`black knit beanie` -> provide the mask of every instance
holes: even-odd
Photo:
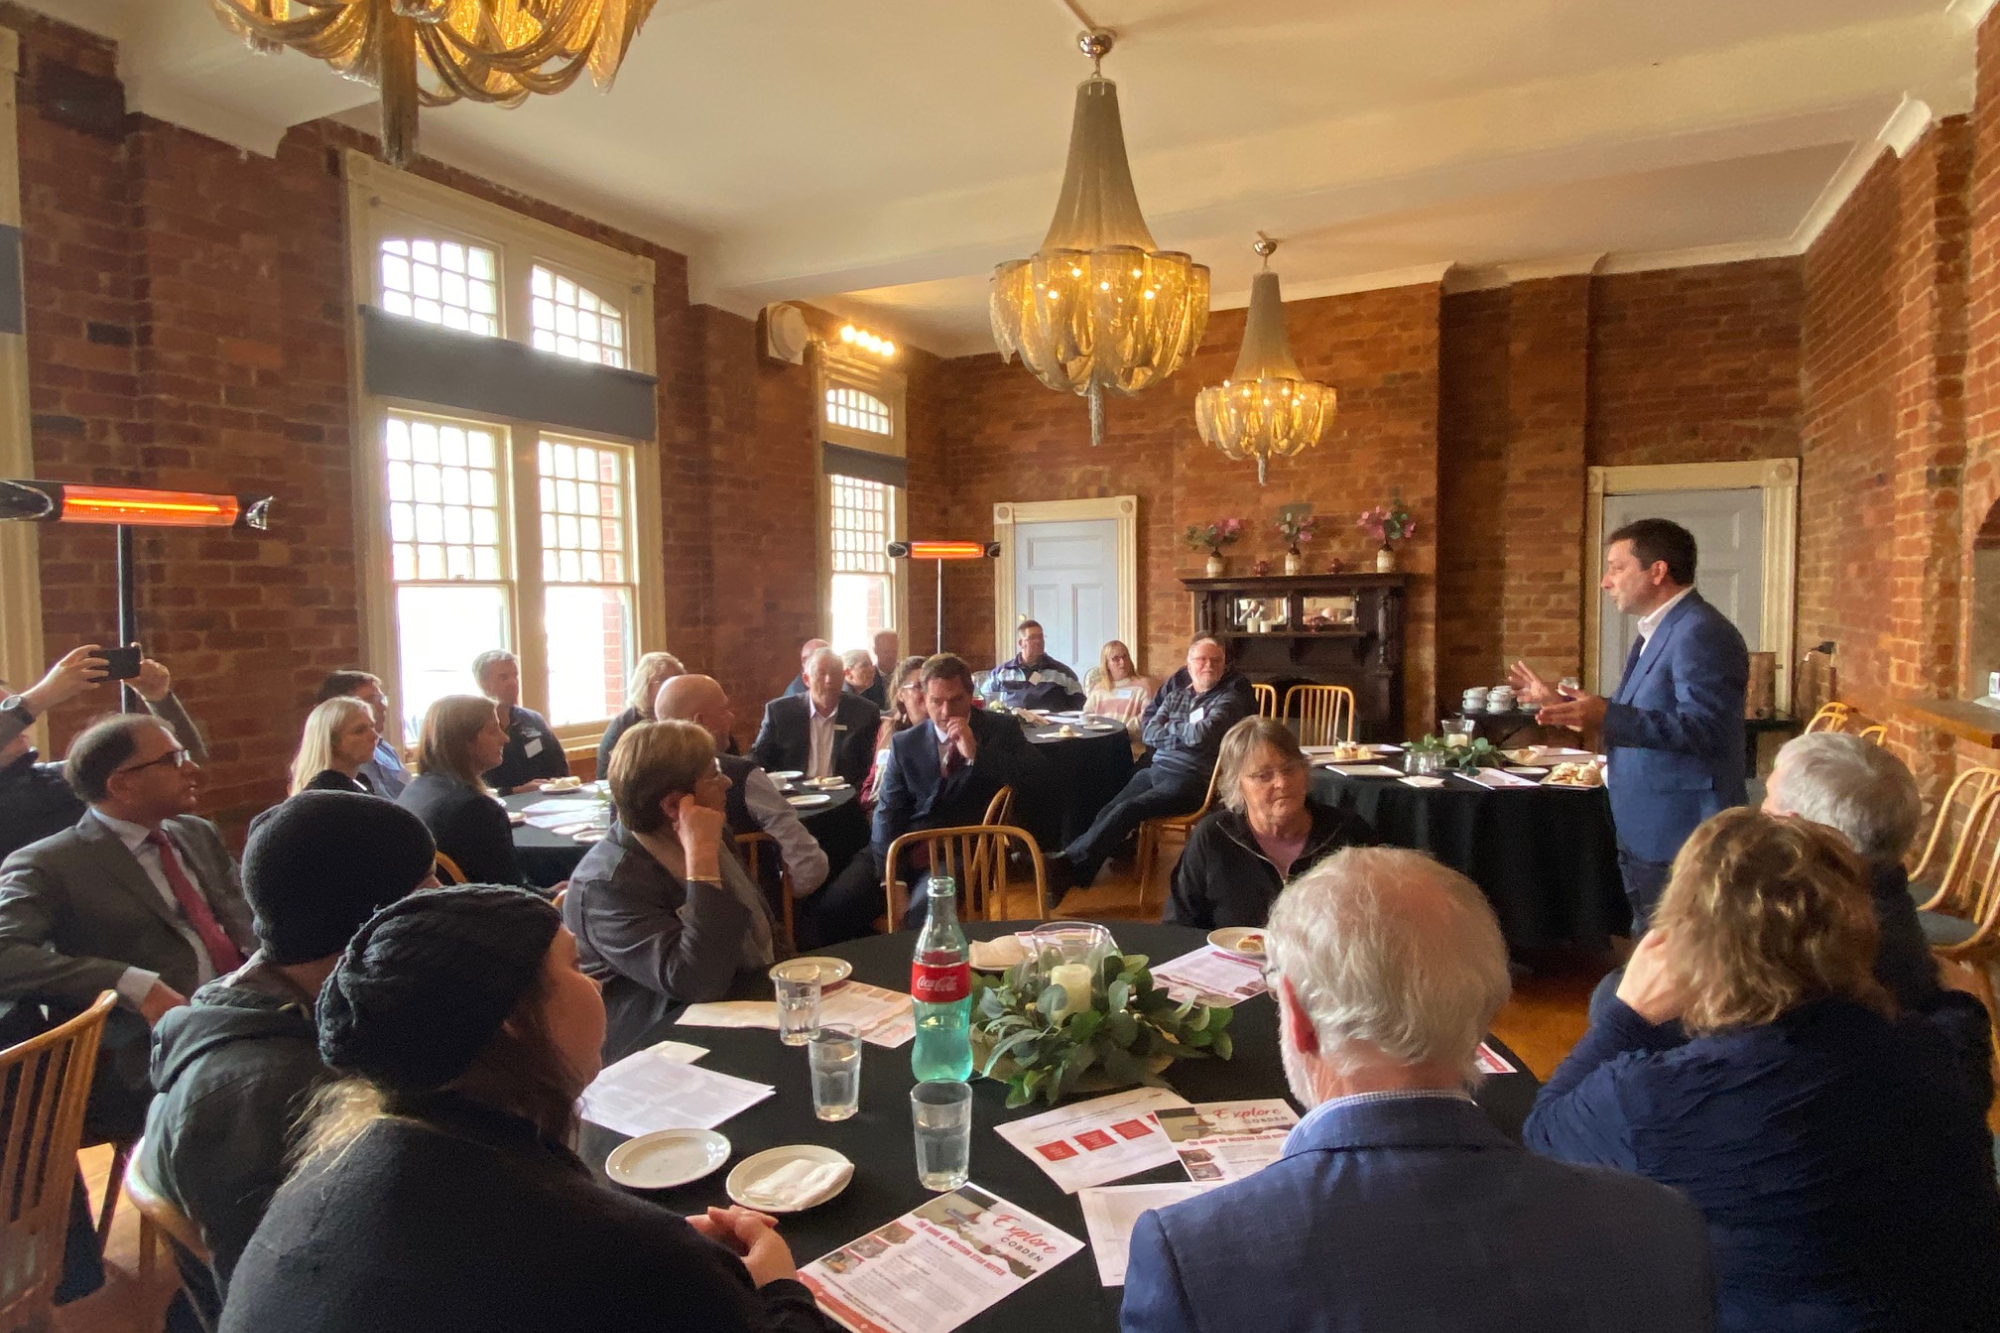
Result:
[[[432,1091],[458,1077],[469,1068],[533,984],[561,921],[551,904],[524,889],[473,884],[414,894],[382,908],[357,932],[322,990],[317,1009],[320,1051],[328,1067],[365,1077],[391,1092],[410,1095]]]
[[[305,963],[340,953],[363,923],[380,907],[409,893],[433,870],[436,845],[421,819],[393,802],[360,793],[310,790],[298,793],[260,817],[253,827],[242,861],[242,889],[255,915],[255,928],[265,957],[281,965]]]

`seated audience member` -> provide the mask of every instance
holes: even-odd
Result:
[[[884,881],[888,851],[897,837],[914,830],[981,823],[987,806],[1001,787],[1016,783],[1031,773],[1034,760],[1022,730],[1013,719],[974,708],[970,668],[954,654],[938,654],[924,661],[921,672],[926,720],[894,736],[878,790],[870,847],[837,873],[821,892],[800,904],[796,918],[818,947],[864,936],[886,909]],[[912,883],[906,923],[920,925],[927,911],[926,883],[917,869],[907,864],[899,867]]]
[[[774,960],[772,922],[762,893],[735,855],[726,831],[725,802],[730,780],[718,768],[711,734],[693,722],[646,722],[630,729],[613,755],[608,781],[618,819],[609,836],[591,847],[572,874],[562,906],[563,919],[575,937],[579,966],[602,984],[610,1026],[604,1050],[613,1060],[658,1037],[654,1030],[685,1004],[718,1000],[726,994],[738,972],[768,967]]]
[[[705,675],[681,675],[664,683],[654,704],[657,721],[690,721],[708,732],[716,745],[718,766],[730,783],[724,807],[729,830],[736,837],[764,831],[775,840],[783,866],[791,874],[793,894],[800,897],[819,889],[829,874],[829,858],[773,781],[752,759],[722,752],[735,721],[729,697],[719,682]]]
[[[608,773],[610,756],[619,738],[628,727],[652,717],[656,698],[667,681],[684,674],[686,669],[678,657],[666,652],[648,652],[640,656],[629,677],[625,709],[608,724],[600,740],[595,773],[600,780]]]
[[[1257,712],[1250,683],[1240,670],[1227,666],[1224,650],[1216,639],[1201,636],[1189,646],[1185,666],[1163,685],[1146,714],[1141,737],[1153,749],[1149,764],[1135,772],[1123,790],[1104,807],[1088,830],[1070,844],[1052,866],[1067,868],[1077,886],[1089,887],[1106,860],[1116,853],[1145,819],[1190,813],[1202,806],[1208,792],[1222,738],[1236,722]]]
[[[40,762],[27,731],[35,720],[56,706],[91,691],[102,682],[106,664],[97,645],[83,645],[58,660],[40,681],[16,695],[0,680],[0,860],[25,845],[72,827],[86,809],[64,779],[62,763]],[[146,658],[132,684],[151,713],[171,727],[197,763],[208,757],[200,734],[171,688],[171,675],[158,661]],[[105,706],[116,707],[116,683]]]
[[[597,1181],[570,1147],[577,1129],[575,1100],[599,1069],[605,1014],[596,984],[577,967],[575,944],[550,905],[520,890],[477,886],[414,894],[384,908],[357,935],[323,987],[317,1009],[320,1051],[329,1067],[352,1078],[323,1092],[301,1165],[277,1193],[235,1272],[221,1326],[225,1333],[595,1333],[628,1329],[662,1333],[818,1332],[827,1328],[769,1217],[741,1209],[713,1209],[692,1218]]]
[[[1073,710],[1081,706],[1086,695],[1073,669],[1046,654],[1044,630],[1038,621],[1027,619],[1017,627],[1017,654],[994,669],[987,678],[981,694],[986,699],[1012,707],[1043,711]]]
[[[1509,960],[1494,912],[1471,881],[1413,851],[1371,848],[1341,851],[1289,885],[1266,927],[1267,966],[1279,1012],[1281,1054],[1293,1095],[1309,1112],[1290,1133],[1279,1162],[1199,1197],[1140,1215],[1132,1233],[1122,1312],[1125,1333],[1177,1333],[1240,1328],[1265,1333],[1376,1329],[1452,1330],[1456,1333],[1687,1333],[1714,1328],[1714,1280],[1700,1216],[1676,1192],[1633,1176],[1560,1164],[1528,1154],[1496,1129],[1466,1091],[1478,1081],[1476,1049],[1509,994]]]
[[[799,655],[800,673],[792,679],[782,692],[783,696],[789,697],[805,694],[808,688],[808,666],[814,654],[819,651],[831,647],[827,640],[814,638],[808,640],[801,646]]]
[[[306,719],[300,745],[290,769],[288,796],[307,790],[337,791],[377,795],[364,771],[373,759],[380,736],[375,726],[373,710],[362,700],[350,696],[333,698],[316,706]]]
[[[543,715],[519,706],[520,690],[519,667],[515,655],[504,650],[488,650],[474,659],[473,674],[481,693],[500,708],[507,740],[500,763],[482,775],[485,782],[503,795],[526,789],[539,789],[545,780],[570,776],[568,762],[560,742]]]
[[[1943,1033],[1953,1047],[1982,1116],[1993,1097],[1991,1020],[1978,997],[1942,986],[1938,964],[1923,936],[1903,859],[1915,839],[1923,812],[1921,797],[1911,771],[1891,751],[1852,735],[1826,731],[1792,738],[1778,752],[1762,808],[1771,815],[1794,814],[1840,832],[1866,864],[1879,937],[1873,972],[1902,1012],[1922,1015]]]
[[[900,662],[898,634],[893,630],[881,630],[873,636],[872,644],[874,664],[878,673],[884,675],[891,675]]]
[[[318,1051],[314,1012],[321,986],[352,936],[378,908],[421,887],[433,887],[434,843],[419,819],[392,803],[337,791],[305,791],[277,807],[258,826],[245,849],[241,879],[261,945],[244,966],[199,988],[188,1004],[165,1015],[153,1034],[153,1082],[158,1091],[148,1113],[140,1175],[194,1222],[210,1258],[205,1266],[176,1246],[176,1259],[205,1327],[214,1327],[234,1266],[285,1175],[295,1128],[314,1092],[331,1078]]]
[[[1124,723],[1134,740],[1139,740],[1144,713],[1156,690],[1155,682],[1138,673],[1127,646],[1120,640],[1106,642],[1101,651],[1100,665],[1082,708],[1085,713],[1115,719]]]
[[[873,743],[880,719],[880,709],[866,700],[843,691],[843,668],[840,656],[829,649],[820,649],[809,660],[804,673],[811,689],[804,697],[784,697],[768,702],[750,757],[768,772],[798,771],[810,778],[839,777],[857,787],[865,778],[873,759]]]
[[[1523,1131],[1528,1147],[1552,1157],[1611,1166],[1670,1184],[1705,1214],[1715,1252],[1722,1328],[1747,1333],[2000,1328],[2000,1202],[1983,1115],[1969,1104],[1945,1041],[1920,1018],[1891,1019],[1892,1003],[1871,972],[1878,933],[1864,866],[1838,834],[1820,825],[1737,807],[1712,817],[1697,829],[1676,859],[1650,929],[1634,951],[1614,999],[1543,1088]]]
[[[890,684],[889,706],[878,727],[875,743],[875,760],[859,794],[863,806],[872,807],[878,795],[880,782],[894,736],[924,720],[922,670],[925,658],[912,656],[893,666],[884,678]]]
[[[886,681],[875,667],[871,656],[866,650],[854,649],[842,654],[844,680],[846,691],[871,702],[880,714],[886,707]]]
[[[378,734],[375,752],[368,763],[363,765],[361,773],[376,794],[393,799],[401,793],[411,776],[396,745],[390,740],[387,727],[389,708],[380,677],[354,669],[331,672],[322,683],[316,697],[319,704],[340,696],[358,698],[368,705],[373,715]]]
[[[121,715],[100,720],[74,738],[65,763],[66,778],[89,809],[71,828],[23,847],[0,863],[0,1000],[46,1007],[57,1021],[85,1010],[103,990],[114,990],[123,1002],[106,1024],[91,1101],[92,1133],[125,1140],[138,1134],[151,1092],[146,1073],[147,1031],[198,986],[238,968],[257,942],[238,886],[237,870],[213,825],[193,814],[198,767],[167,725],[148,715]]]
[[[457,695],[437,699],[426,712],[419,746],[418,773],[396,802],[417,815],[432,833],[438,851],[448,857],[468,882],[516,884],[526,883],[516,856],[507,810],[489,795],[480,774],[492,771],[508,740],[492,701],[479,696]]]
[[[1351,813],[1309,797],[1309,764],[1292,731],[1280,720],[1251,716],[1238,721],[1224,737],[1219,754],[1215,797],[1220,805],[1195,826],[1175,869],[1164,920],[1205,930],[1263,926],[1285,883],[1345,846],[1374,844],[1371,826]]]

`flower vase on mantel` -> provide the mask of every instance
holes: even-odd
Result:
[[[1211,578],[1222,578],[1226,572],[1226,561],[1219,551],[1212,550],[1206,560],[1206,575]]]
[[[1385,544],[1378,550],[1375,560],[1375,568],[1378,573],[1392,573],[1396,571],[1397,560],[1395,552],[1392,546]]]
[[[1301,573],[1303,565],[1303,558],[1297,550],[1288,550],[1285,556],[1284,569],[1286,576],[1296,576]]]

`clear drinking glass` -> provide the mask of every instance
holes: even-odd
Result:
[[[821,996],[820,972],[817,963],[795,961],[782,965],[774,971],[780,1040],[787,1045],[805,1045],[811,1031],[818,1027]]]
[[[911,1100],[918,1176],[924,1188],[938,1192],[953,1190],[966,1183],[969,1177],[969,1155],[972,1121],[972,1088],[963,1081],[926,1081],[917,1083],[911,1092]]]
[[[853,1029],[839,1026],[819,1026],[810,1033],[807,1040],[814,1114],[821,1120],[838,1121],[852,1117],[858,1110],[862,1056],[861,1040]]]

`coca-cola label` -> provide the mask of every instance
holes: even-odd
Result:
[[[970,966],[966,961],[935,965],[913,960],[910,990],[913,1000],[919,1003],[939,1004],[952,1003],[968,997],[970,988]]]

